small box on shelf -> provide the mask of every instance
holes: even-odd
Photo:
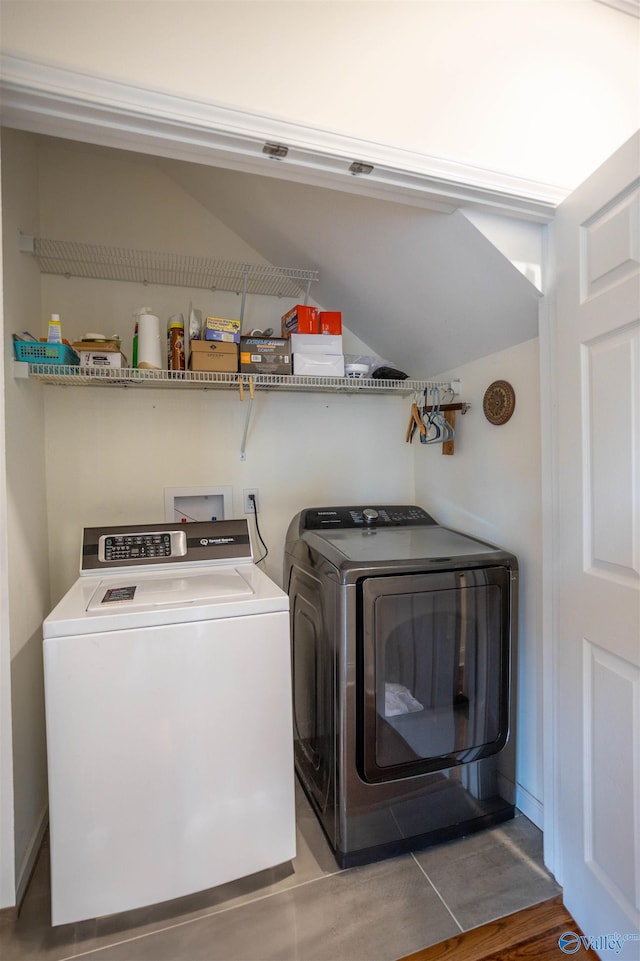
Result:
[[[212,340],[192,340],[191,345],[191,350],[189,362],[189,369],[193,371],[204,371],[224,373],[234,373],[238,371],[238,345],[234,343]]]
[[[274,338],[242,337],[240,345],[240,369],[241,373],[272,374],[291,374],[291,352],[290,341],[285,338]]]
[[[306,334],[319,334],[318,308],[306,305],[297,304],[281,317],[281,331],[282,337],[287,338],[295,333]]]
[[[241,334],[241,320],[230,319],[208,316],[205,321],[203,329],[204,339],[210,341],[216,341],[230,343],[239,343]]]

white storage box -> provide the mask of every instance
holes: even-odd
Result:
[[[302,334],[297,334],[293,333],[290,338],[291,344],[291,351],[294,355],[298,352],[306,354],[343,355],[343,340],[342,335]]]
[[[293,371],[294,375],[337,377],[344,377],[344,356],[340,354],[306,353],[294,352],[293,359]]]
[[[79,353],[81,366],[119,368],[123,367],[123,357],[122,353],[117,351],[81,350]]]

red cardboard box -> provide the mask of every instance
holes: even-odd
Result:
[[[321,311],[319,314],[319,333],[323,334],[338,335],[342,334],[342,316],[340,311]]]
[[[293,333],[318,334],[319,330],[318,308],[306,305],[297,305],[283,315],[281,319],[281,333],[282,337],[287,338]]]

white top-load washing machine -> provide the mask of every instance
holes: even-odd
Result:
[[[295,819],[288,597],[254,564],[247,521],[243,520],[90,528],[83,533],[80,577],[43,623],[50,822],[52,920],[55,925],[122,911],[183,896],[286,862],[295,856]]]

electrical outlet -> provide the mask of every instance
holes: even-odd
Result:
[[[252,495],[255,500],[255,511],[259,512],[258,488],[252,488],[248,489],[244,489],[243,493],[244,501],[244,514],[254,514],[254,506],[250,495]]]

